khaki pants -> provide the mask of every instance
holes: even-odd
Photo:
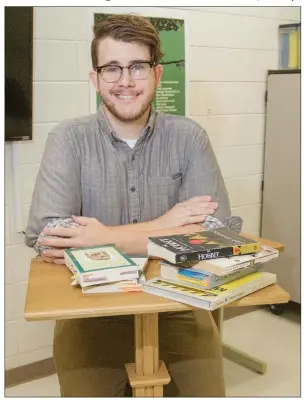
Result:
[[[62,397],[132,397],[132,391],[127,382],[127,376],[125,370],[125,364],[135,362],[133,316],[113,317],[93,318],[58,321],[55,328],[54,347],[54,358],[59,379]],[[225,397],[225,391],[220,338],[211,313],[203,310],[190,312],[159,313],[159,322],[160,360],[164,361],[171,377],[171,382],[164,387],[164,397]]]

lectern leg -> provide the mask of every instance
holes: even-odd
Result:
[[[126,368],[130,384],[133,390],[133,397],[163,397],[163,386],[170,382],[170,377],[165,365],[162,361],[159,361],[158,319],[158,313],[151,314],[135,315],[135,364],[127,364]]]
[[[236,363],[261,374],[265,374],[267,370],[267,364],[261,360],[258,359],[252,356],[222,342],[222,352],[224,357]],[[212,314],[219,331],[221,339],[222,341],[223,333],[223,326],[224,312],[224,308],[220,308],[212,312]]]

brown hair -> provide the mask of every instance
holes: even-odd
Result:
[[[131,15],[128,14],[124,15],[110,15],[96,22],[93,29],[94,35],[91,45],[91,55],[93,68],[96,70],[98,63],[98,58],[97,51],[99,42],[106,37],[114,38],[112,39],[129,43],[135,42],[146,46],[150,48],[151,61],[157,64],[159,63],[164,54],[161,50],[161,45],[159,35],[154,27],[146,18],[136,15]]]

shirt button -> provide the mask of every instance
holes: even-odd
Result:
[[[133,223],[138,223],[138,221],[139,220],[135,219],[134,218]]]
[[[131,192],[135,192],[136,188],[135,190],[135,187],[133,187],[129,190],[131,190]]]

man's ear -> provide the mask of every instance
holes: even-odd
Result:
[[[90,73],[90,80],[94,87],[97,93],[98,91],[99,93],[98,80],[98,76],[96,71],[92,70]]]
[[[163,66],[160,64],[159,64],[155,66],[155,73],[156,83],[156,87],[158,87],[160,83],[162,74],[163,72]]]

